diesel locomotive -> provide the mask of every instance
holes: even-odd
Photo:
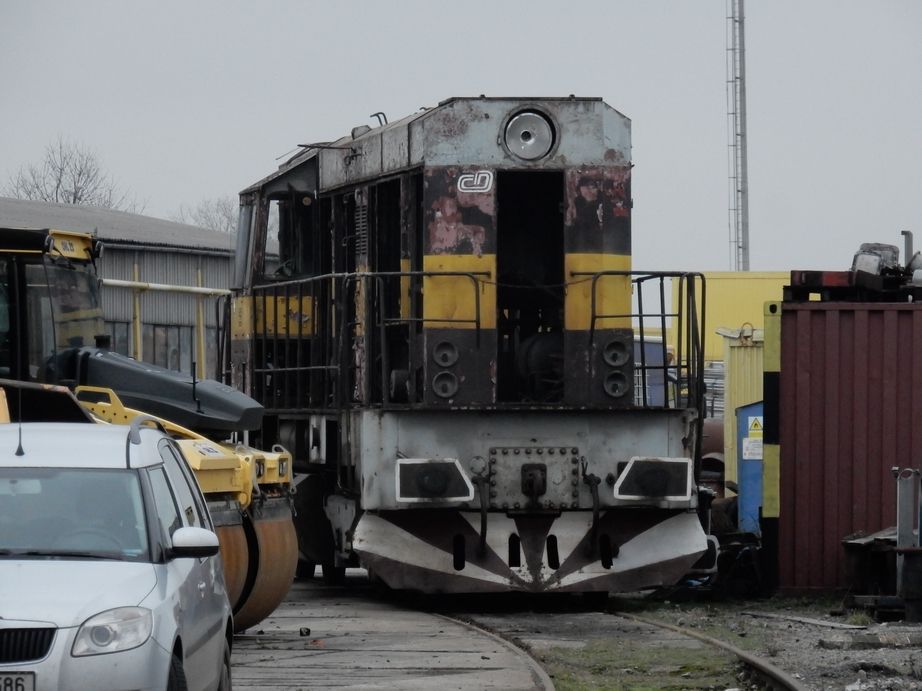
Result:
[[[631,121],[600,98],[453,98],[390,124],[380,113],[377,127],[361,126],[336,141],[305,144],[274,173],[241,192],[233,296],[227,304],[223,376],[266,407],[261,428],[250,441],[263,449],[279,445],[292,452],[296,474],[296,523],[302,563],[335,579],[347,565],[360,564],[389,587],[427,592],[544,591],[617,591],[675,583],[710,551],[697,480],[703,406],[703,279],[697,274],[636,272],[631,267]]]

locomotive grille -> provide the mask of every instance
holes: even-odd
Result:
[[[0,629],[0,664],[9,663],[21,663],[42,659],[49,651],[55,634],[56,628],[14,628],[12,629]]]
[[[367,257],[368,253],[368,207],[364,200],[357,200],[354,213],[355,231],[355,249],[357,258]]]

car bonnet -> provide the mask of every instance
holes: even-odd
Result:
[[[76,626],[97,613],[117,607],[138,605],[155,587],[157,580],[154,564],[144,562],[92,561],[61,559],[8,560],[4,558],[0,563],[0,619],[49,623],[60,628]]]

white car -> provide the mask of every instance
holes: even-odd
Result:
[[[233,629],[217,538],[197,482],[173,442],[161,431],[137,419],[130,427],[87,423],[0,423],[0,691],[142,689],[231,689],[230,656]]]

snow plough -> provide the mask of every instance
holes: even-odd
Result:
[[[250,397],[218,382],[140,362],[110,349],[101,307],[95,263],[101,246],[92,235],[49,229],[0,229],[0,234],[0,378],[66,386],[100,423],[127,424],[139,414],[156,418],[176,441],[203,490],[218,534],[229,596],[234,607],[235,630],[244,631],[269,615],[287,594],[298,560],[297,540],[292,520],[292,456],[279,445],[267,451],[247,446],[245,433],[260,426],[263,408]]]

